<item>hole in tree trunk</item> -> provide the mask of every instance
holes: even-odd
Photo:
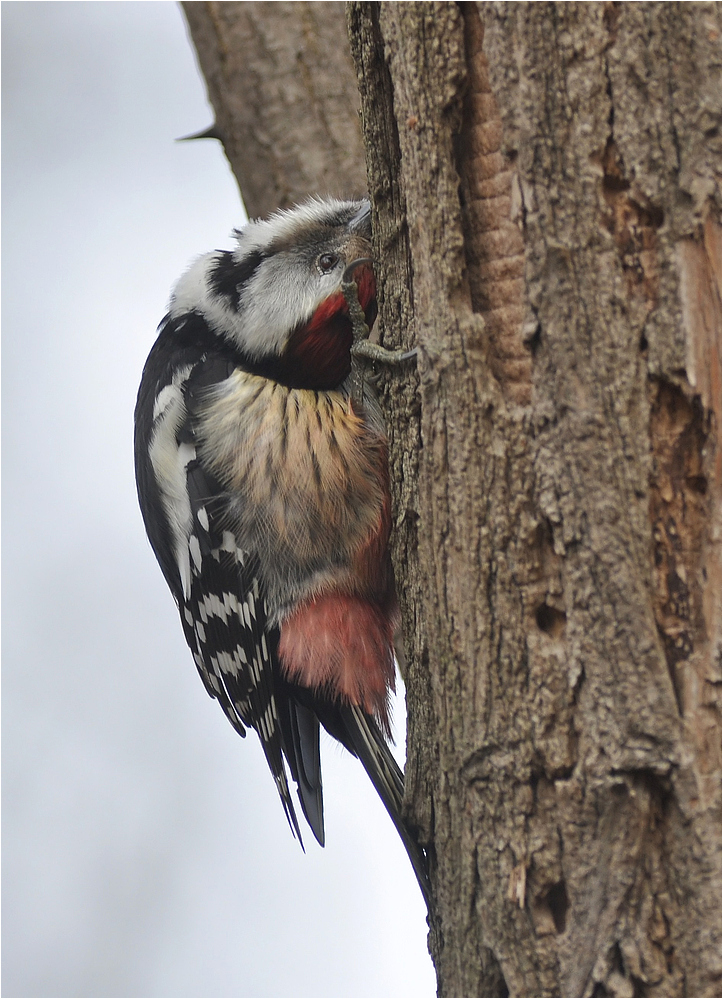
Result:
[[[560,934],[564,932],[566,927],[566,918],[569,902],[564,881],[561,881],[551,887],[546,896],[546,901],[548,905],[554,921],[556,932]]]
[[[554,638],[560,637],[564,630],[566,622],[566,614],[544,602],[537,609],[535,613],[536,622],[539,628],[544,632]]]

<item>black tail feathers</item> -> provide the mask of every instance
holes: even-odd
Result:
[[[321,768],[319,744],[320,722],[329,733],[359,759],[386,808],[406,849],[426,904],[430,908],[431,892],[427,856],[404,821],[402,814],[404,777],[374,719],[356,706],[314,698],[308,690],[289,684],[284,691],[288,696],[278,698],[285,755],[298,790],[298,795],[304,815],[318,842],[323,846],[325,841]]]
[[[357,706],[341,706],[340,711],[353,749],[360,760],[386,808],[402,840],[414,870],[428,910],[431,903],[431,890],[427,857],[423,849],[412,835],[402,816],[402,805],[404,789],[403,775],[375,721]]]

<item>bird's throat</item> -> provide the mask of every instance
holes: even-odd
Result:
[[[350,373],[353,331],[346,300],[340,290],[326,299],[319,305],[309,321],[291,334],[284,356],[286,383],[293,387],[328,390],[338,387]],[[359,301],[365,313],[367,324],[371,327],[376,316],[375,281],[373,271],[368,267],[360,267],[356,276]]]

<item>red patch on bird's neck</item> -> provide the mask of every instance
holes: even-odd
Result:
[[[296,386],[322,390],[336,388],[348,375],[351,368],[351,348],[353,340],[352,324],[348,314],[348,305],[340,290],[323,301],[306,324],[298,328],[290,337],[284,359],[290,377]],[[370,326],[376,316],[375,281],[372,268],[360,267],[356,275],[359,300]]]

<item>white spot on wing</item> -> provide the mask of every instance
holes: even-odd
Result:
[[[177,564],[184,597],[186,599],[190,598],[191,581],[191,577],[189,553],[187,546],[177,550],[176,553]]]
[[[262,713],[258,720],[262,735],[265,741],[270,742],[271,734],[267,727],[265,718]]]
[[[188,544],[190,553],[195,569],[196,573],[200,573],[202,565],[202,558],[199,541],[195,534],[189,536]]]
[[[251,662],[249,666],[256,684],[259,684],[261,680],[261,673],[259,664],[256,658],[252,658]]]

